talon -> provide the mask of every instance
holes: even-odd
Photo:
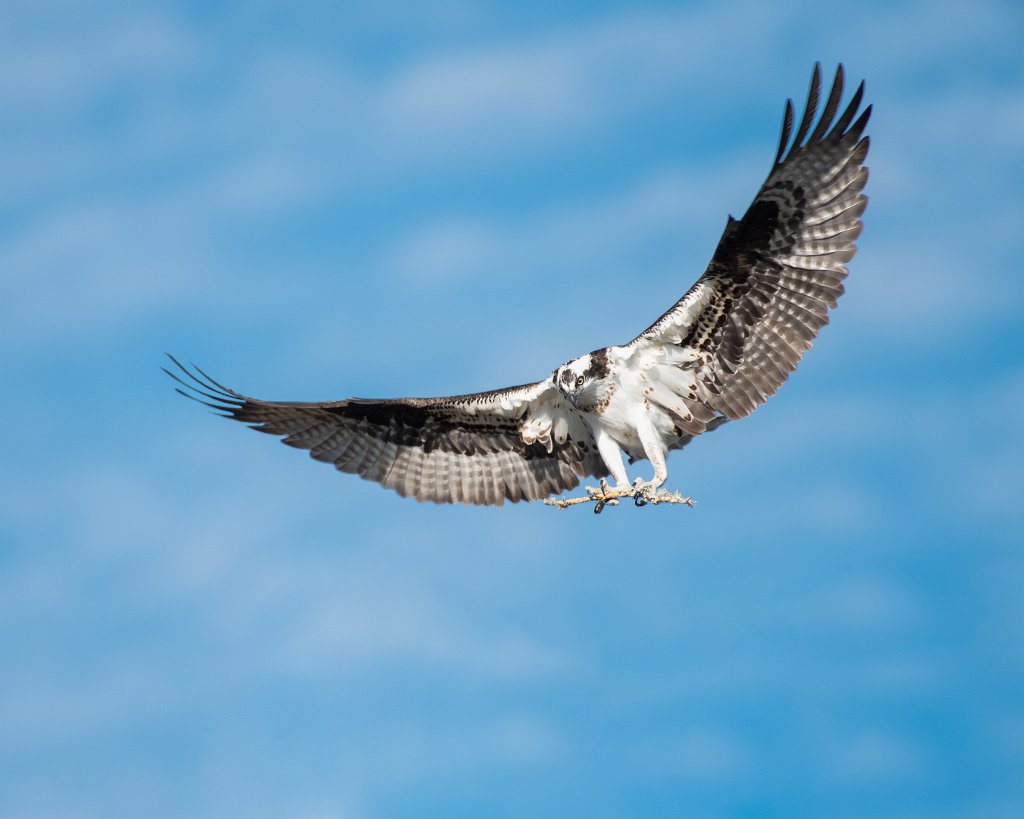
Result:
[[[594,514],[600,514],[605,506],[605,501],[598,501],[594,507]]]
[[[651,485],[639,478],[632,483],[631,492],[634,498],[641,496],[645,497],[649,500],[651,496]]]
[[[634,496],[634,502],[637,507],[641,507],[647,505],[648,501],[644,495],[645,494],[641,493]]]

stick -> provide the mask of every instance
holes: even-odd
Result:
[[[649,504],[656,505],[664,503],[675,504],[680,504],[693,507],[695,501],[691,498],[682,496],[679,492],[671,493],[665,490],[655,493],[650,493],[632,488],[611,489],[603,486],[599,489],[587,489],[588,495],[561,499],[545,499],[543,504],[563,509],[575,505],[587,503],[595,503],[594,512],[599,515],[606,505],[618,505],[621,498],[632,497],[638,507]]]

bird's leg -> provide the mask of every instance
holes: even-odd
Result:
[[[601,478],[598,487],[586,487],[587,497],[561,499],[546,499],[543,503],[562,509],[585,503],[594,503],[593,511],[598,514],[608,505],[617,505],[621,497],[633,497],[637,506],[666,503],[692,505],[692,499],[655,490],[666,481],[665,450],[653,425],[644,413],[646,425],[638,424],[638,430],[647,456],[655,466],[655,477],[648,483],[639,478],[630,486],[620,447],[604,430],[595,430],[595,440],[604,464],[615,481],[615,487],[610,487],[606,478]]]
[[[602,430],[598,430],[595,437],[599,453],[610,473],[616,482],[616,488],[620,489],[628,483],[628,479],[623,462],[621,449],[617,443]],[[603,476],[599,481],[599,487],[586,487],[586,491],[589,497],[596,500],[594,512],[598,514],[602,511],[605,505],[618,505],[618,500],[613,497],[609,497],[614,491]]]
[[[628,476],[624,465],[621,448],[604,430],[598,429],[595,437],[599,453],[615,482],[617,489],[627,488],[629,484]],[[607,482],[602,479],[602,489],[607,491]]]
[[[665,456],[666,452],[663,442],[646,409],[638,413],[636,429],[646,456],[653,466],[655,471],[652,480],[648,482],[644,482],[639,479],[633,484],[633,495],[637,505],[643,505],[655,498],[657,489],[665,483],[668,474]]]

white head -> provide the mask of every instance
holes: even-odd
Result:
[[[573,405],[582,411],[593,411],[605,401],[612,387],[608,377],[610,373],[607,349],[603,348],[568,362],[555,370],[552,376],[552,381]]]

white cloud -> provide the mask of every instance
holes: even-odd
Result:
[[[967,64],[961,61],[966,55],[1011,53],[1017,38],[1013,18],[1019,14],[1010,4],[996,0],[983,0],[967,8],[956,0],[933,2],[928,0],[899,4],[874,6],[869,14],[850,15],[843,26],[837,27],[832,36],[846,43],[870,43],[871,47],[857,49],[857,62],[866,66],[865,71],[880,79],[894,76],[915,79],[914,74],[926,67],[959,70]]]
[[[856,629],[864,629],[892,634],[898,633],[923,620],[922,614],[911,598],[907,588],[882,579],[866,577],[845,578],[838,587],[829,589],[815,608],[818,612],[829,609],[840,625]]]
[[[748,749],[736,738],[717,730],[693,730],[677,740],[674,749],[669,754],[673,769],[679,774],[688,779],[702,781],[734,781],[748,771],[750,762]]]
[[[411,235],[399,239],[383,266],[384,272],[434,285],[447,279],[517,281],[530,288],[530,278],[558,273],[564,280],[549,282],[551,293],[581,282],[607,281],[607,288],[619,288],[637,276],[651,287],[650,272],[630,265],[630,261],[649,257],[647,243],[676,244],[680,235],[697,233],[692,223],[724,225],[727,213],[724,208],[719,218],[709,219],[703,193],[710,185],[739,197],[752,198],[758,186],[758,174],[750,170],[755,161],[746,157],[738,161],[697,171],[663,168],[630,183],[628,187],[603,193],[598,199],[563,203],[518,217],[485,221],[479,218],[447,219],[415,228]],[[695,248],[693,256],[702,260],[691,270],[682,270],[682,260],[672,258],[672,266],[678,266],[679,292],[670,296],[665,308],[703,272],[706,261]],[[716,235],[701,236],[701,243],[713,251]]]
[[[385,129],[393,134],[412,132],[432,146],[452,151],[457,145],[460,157],[473,148],[474,135],[483,129],[507,151],[510,144],[533,146],[532,137],[542,134],[547,141],[596,121],[622,117],[684,87],[700,88],[700,73],[715,57],[715,32],[738,11],[735,3],[695,10],[641,10],[619,14],[534,39],[470,50],[431,55],[397,74],[387,92],[382,94]],[[743,6],[745,25],[736,31],[732,46],[750,53],[767,50],[770,36],[782,26],[780,16],[755,7]]]
[[[499,240],[491,227],[473,222],[449,220],[414,229],[413,233],[401,240],[390,252],[393,260],[389,266],[400,272],[398,277],[423,283],[432,287],[446,284],[453,279],[480,278],[491,279],[499,251]]]
[[[24,350],[22,345],[48,339],[60,339],[100,329],[118,330],[114,323],[140,317],[173,300],[183,300],[194,288],[208,262],[202,244],[179,232],[178,214],[150,205],[140,208],[124,202],[93,203],[45,215],[0,249],[1,286],[9,314],[0,331],[5,351]]]
[[[863,684],[867,689],[883,692],[888,695],[903,691],[912,696],[918,696],[925,690],[937,690],[947,683],[950,670],[942,666],[936,659],[926,656],[909,657],[905,651],[901,650],[889,656],[883,655],[873,658],[862,667],[856,678],[859,684]]]
[[[888,731],[867,729],[841,742],[836,749],[831,762],[833,775],[839,780],[857,783],[879,783],[918,777],[927,771],[927,762],[923,750],[909,738]]]
[[[92,738],[123,729],[125,725],[159,721],[172,704],[180,709],[187,696],[172,672],[173,660],[156,652],[136,649],[119,652],[114,656],[90,657],[79,660],[67,656],[58,668],[45,668],[41,656],[26,656],[20,667],[7,669],[0,683],[0,728],[9,743],[23,753],[34,754],[46,749],[79,744]]]
[[[0,32],[0,103],[7,119],[13,114],[59,120],[78,113],[104,95],[121,90],[123,86],[151,83],[171,73],[186,70],[200,55],[200,38],[168,16],[138,9],[129,15],[81,14],[71,7],[56,13],[56,18],[24,19],[16,15]]]
[[[336,572],[331,569],[329,583],[316,582],[311,589],[311,577],[305,572],[281,592],[278,608],[284,599],[309,601],[294,611],[288,630],[280,634],[280,663],[294,673],[324,677],[363,675],[377,671],[381,666],[455,670],[467,674],[526,680],[565,673],[575,662],[529,634],[473,626],[421,580],[391,567],[380,567],[376,560],[370,568],[344,563]],[[283,570],[279,565],[272,570],[277,577]]]
[[[0,729],[14,741],[46,747],[53,743],[83,741],[145,718],[159,722],[187,710],[192,691],[181,683],[189,669],[167,669],[223,650],[234,657],[227,677],[212,676],[200,685],[211,700],[249,689],[267,679],[301,679],[303,685],[369,685],[382,674],[439,674],[531,685],[575,673],[580,663],[578,650],[557,644],[533,625],[513,626],[488,615],[475,594],[474,565],[466,560],[473,547],[424,542],[415,523],[388,524],[361,503],[361,517],[336,500],[349,547],[319,546],[316,535],[297,535],[318,481],[349,480],[295,460],[308,482],[275,478],[265,464],[255,470],[231,454],[232,438],[211,432],[219,445],[207,447],[184,433],[150,449],[144,462],[117,455],[94,458],[91,464],[4,479],[5,518],[27,556],[0,584],[0,610],[6,618],[31,618],[30,633],[45,636],[73,610],[82,609],[80,629],[98,648],[71,678],[57,657],[42,652],[0,679]],[[180,632],[150,647],[129,636],[112,644],[94,630],[107,609],[148,622],[174,611]],[[514,758],[544,753],[544,731],[515,723],[493,741]],[[525,571],[535,577],[551,559],[539,539],[507,553],[510,578]],[[479,535],[497,550],[493,569],[508,534],[498,518],[484,520]],[[61,499],[59,516],[41,510],[37,499],[51,493]],[[491,595],[492,607],[523,592],[513,585]],[[241,450],[258,456],[269,442],[248,437]],[[192,486],[165,474],[168,469],[194,475]],[[229,485],[215,464],[233,463]],[[372,531],[370,542],[360,546],[364,524]],[[202,489],[207,481],[219,487],[215,495]],[[116,627],[132,631],[132,624],[118,619]]]
[[[493,772],[545,766],[558,763],[564,753],[565,743],[557,729],[544,719],[528,712],[499,712],[493,716],[484,716],[467,725],[449,718],[440,723],[434,720],[387,724],[366,737],[357,754],[352,754],[343,773],[353,791],[367,803],[410,785],[434,782],[454,776],[465,783],[472,777]]]
[[[110,133],[75,142],[54,133],[10,159],[15,178],[25,165],[65,170],[49,180],[89,178],[85,168],[109,168],[108,175],[152,169],[170,156],[231,157],[214,161],[160,193],[67,204],[30,218],[12,239],[3,268],[20,283],[15,289],[19,332],[66,334],[148,313],[203,281],[218,227],[281,216],[344,189],[353,197],[367,186],[398,191],[408,176],[446,174],[454,161],[462,170],[481,160],[507,162],[539,150],[550,155],[619,118],[642,116],[647,107],[702,100],[714,33],[737,13],[749,19],[734,47],[769,58],[787,18],[735,4],[705,10],[637,11],[562,30],[480,47],[431,51],[374,75],[319,53],[250,49],[208,100],[190,101],[179,92],[155,95]],[[645,243],[699,219],[715,236],[727,209],[742,209],[761,178],[760,154],[716,165],[709,173],[662,171],[590,204],[502,224],[454,214],[415,223],[391,253],[390,266],[416,280],[449,282],[499,269],[518,273],[564,259],[568,276],[581,267],[595,277],[615,263],[626,276],[653,272],[633,269]],[[912,338],[924,344],[932,329],[958,317],[963,270],[977,263],[978,225],[987,223],[984,209],[963,226],[972,238],[940,253],[931,235],[881,237],[872,230],[872,208],[863,244],[872,251],[853,263],[860,290],[870,281],[873,308],[865,314],[888,330],[911,321]],[[971,88],[886,115],[896,126],[876,142],[877,178],[870,187],[881,196],[942,198],[934,160],[978,137],[974,123],[984,118],[987,133],[1008,151],[1023,126],[1012,89],[982,97]],[[107,45],[62,53],[55,72],[76,78],[75,96],[94,99],[125,76],[158,74],[179,90],[197,56],[217,60],[212,35],[160,18],[141,16],[111,26]],[[730,105],[739,109],[750,86],[717,65],[716,87],[730,89]],[[736,191],[713,221],[706,216],[707,190]],[[990,239],[1006,241],[1011,232],[993,226]]]
[[[179,92],[196,54],[215,55],[217,49],[198,32],[183,33],[174,22],[131,17],[109,28],[107,40],[53,33],[54,41],[31,42],[6,59],[43,60],[57,78],[19,86],[26,71],[7,70],[12,116],[39,125],[38,117],[14,97],[40,97],[71,126],[75,120],[60,102],[70,95],[86,106],[126,80],[159,75],[175,93],[154,93],[106,131],[45,129],[7,155],[13,174],[32,190],[6,187],[7,196],[51,197],[51,205],[31,211],[8,242],[1,261],[17,321],[5,323],[6,334],[21,338],[72,335],[145,315],[213,278],[208,258],[219,246],[216,234],[236,221],[286,213],[360,177],[380,184],[417,166],[444,172],[439,154],[466,163],[477,151],[480,129],[502,137],[486,150],[504,153],[534,150],[521,137],[533,131],[545,144],[568,123],[583,124],[594,105],[598,75],[641,70],[652,76],[679,78],[673,65],[681,52],[660,17],[569,32],[542,43],[527,41],[493,51],[432,54],[383,77],[364,77],[327,58],[280,51],[248,54],[214,101],[189,101]],[[442,268],[430,259],[456,252],[455,270],[478,257],[481,241],[458,229],[439,236],[429,227],[407,252],[423,255],[427,270]],[[167,157],[191,156],[194,165],[187,175],[135,193],[114,192],[84,197],[75,185],[106,189],[111,178],[159,173]],[[22,172],[25,165],[41,169],[47,185]],[[424,151],[424,138],[431,132],[439,137],[433,151]],[[210,163],[205,157],[227,150],[231,158]],[[628,108],[637,104],[630,93],[617,101]],[[625,113],[613,105],[601,114],[607,118]],[[668,27],[677,32],[688,20],[681,16]],[[496,109],[507,119],[495,122]]]

